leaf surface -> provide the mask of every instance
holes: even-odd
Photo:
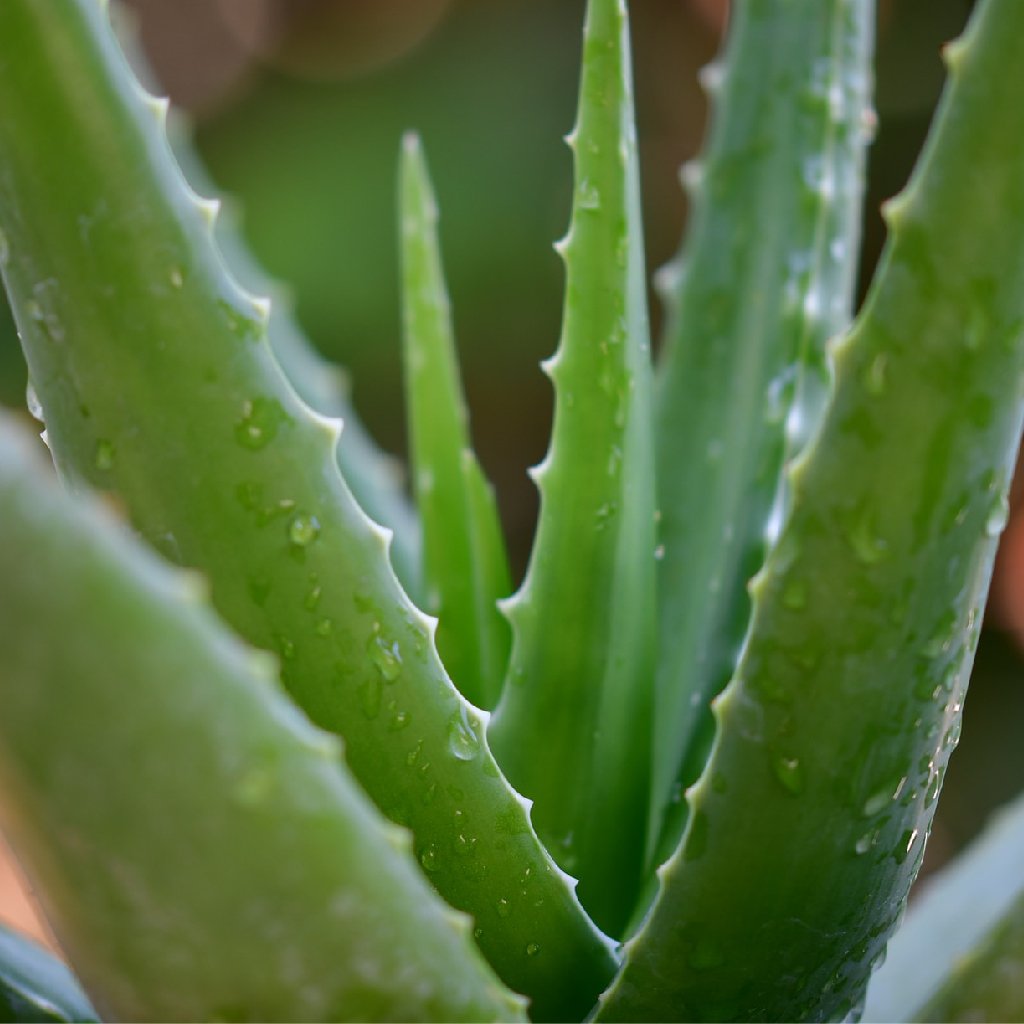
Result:
[[[580,879],[581,902],[608,933],[621,934],[634,907],[643,869],[643,840],[650,781],[650,747],[654,644],[654,498],[649,337],[627,15],[623,0],[592,0],[587,13],[578,122],[569,140],[575,156],[575,187],[571,230],[559,247],[566,264],[566,294],[560,347],[545,367],[556,388],[555,420],[549,453],[533,474],[541,494],[540,519],[526,578],[519,592],[504,605],[514,636],[509,675],[488,732],[512,783],[534,801],[533,818],[538,831],[563,868]]]
[[[840,1019],[855,1008],[901,912],[922,855],[946,764],[959,735],[961,710],[1021,431],[1024,372],[1024,151],[1020,98],[1024,93],[1024,7],[1013,0],[989,0],[978,7],[966,36],[946,51],[951,80],[912,183],[887,209],[891,238],[862,315],[834,353],[836,390],[821,429],[790,471],[791,508],[779,540],[752,586],[754,619],[735,677],[714,705],[718,734],[707,768],[688,796],[692,811],[681,848],[660,871],[661,891],[642,929],[626,946],[626,964],[599,1012],[600,1020]]]
[[[279,689],[272,659],[244,647],[217,622],[196,579],[172,570],[97,511],[63,493],[29,454],[29,442],[5,421],[0,429],[0,565],[4,612],[0,619],[0,821],[31,876],[56,933],[102,1013],[126,1020],[469,1020],[522,1018],[521,1000],[504,990],[471,941],[471,922],[433,894],[412,858],[410,836],[381,817],[343,766],[339,741],[310,725]]]
[[[428,612],[438,617],[437,645],[448,672],[467,699],[486,710],[496,705],[508,661],[510,631],[496,604],[512,590],[495,499],[470,445],[465,403],[460,385],[448,295],[444,282],[437,233],[437,205],[418,138],[408,136],[403,147],[400,189],[404,357],[415,497],[423,526],[423,574]]]
[[[344,737],[347,764],[380,809],[415,835],[415,853],[434,885],[453,906],[474,915],[477,941],[508,986],[533,998],[536,1017],[582,1017],[615,968],[614,957],[532,830],[527,807],[502,777],[487,748],[482,718],[451,685],[433,649],[433,624],[407,599],[388,562],[388,536],[361,511],[336,467],[339,425],[316,415],[294,395],[267,341],[267,307],[239,290],[212,242],[212,211],[189,191],[169,154],[159,102],[139,90],[110,34],[105,12],[92,0],[47,4],[13,0],[0,5],[0,229],[8,240],[3,270],[58,469],[70,486],[94,485],[124,501],[136,530],[173,560],[202,570],[211,581],[213,606],[245,639],[280,656],[283,680],[294,699],[317,725]]]
[[[868,140],[874,0],[779,3],[772,0],[738,0],[733,9],[726,52],[702,74],[714,108],[705,157],[683,170],[693,210],[682,255],[661,274],[669,318],[657,379],[656,432],[661,558],[658,568],[659,624],[651,852],[658,863],[677,845],[687,810],[683,794],[702,771],[715,732],[709,704],[732,674],[751,614],[746,585],[762,564],[767,547],[777,537],[787,500],[780,472],[817,426],[830,385],[824,341],[848,325],[858,249],[865,146]]]

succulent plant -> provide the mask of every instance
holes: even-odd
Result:
[[[660,279],[668,316],[661,356],[651,359],[626,2],[589,0],[584,37],[571,228],[560,244],[567,288],[561,342],[545,367],[557,394],[550,451],[536,471],[541,514],[526,577],[514,595],[494,499],[470,445],[425,155],[415,135],[402,141],[399,206],[413,507],[354,415],[339,381],[279,306],[212,203],[185,183],[165,130],[166,104],[143,91],[123,58],[100,0],[5,0],[0,6],[0,263],[59,483],[49,478],[21,427],[0,423],[0,817],[72,968],[103,1018],[255,1020],[819,1020],[856,1016],[917,875],[962,708],[1021,428],[1024,282],[1024,7],[1016,0],[982,0],[964,36],[944,51],[950,80],[917,171],[884,212],[891,237],[862,309],[852,315],[865,149],[871,138],[871,0],[736,1],[724,56],[703,74],[715,110],[704,157],[683,172],[694,209],[681,257]],[[978,892],[960,946],[936,948],[936,928],[909,922],[896,943],[902,962],[934,965],[927,977],[883,967],[876,986],[882,1015],[1023,1013],[1020,871],[996,884],[977,859],[1014,849],[1019,822],[950,870],[928,907]],[[59,966],[7,935],[0,944],[0,1016],[79,1019],[92,1011]]]

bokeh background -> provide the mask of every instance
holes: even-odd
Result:
[[[163,0],[131,0],[122,10],[123,34],[148,66],[154,84],[186,112],[196,145],[221,194],[237,198],[249,243],[269,271],[291,287],[298,316],[319,348],[352,371],[355,406],[382,446],[402,458],[404,451],[394,200],[399,139],[410,127],[422,132],[442,211],[442,239],[477,450],[496,487],[517,573],[525,565],[536,514],[536,495],[525,471],[545,453],[552,409],[551,389],[537,364],[554,350],[559,331],[562,269],[550,246],[567,225],[571,184],[570,154],[560,139],[572,127],[584,0]],[[1024,517],[1014,516],[1005,539],[958,751],[952,762],[925,865],[931,869],[966,842],[994,807],[1024,788]],[[717,51],[727,18],[727,0],[632,0],[632,10],[648,266],[660,267],[678,247],[686,212],[677,170],[699,147],[707,113],[695,74]],[[878,205],[906,182],[944,79],[938,48],[963,28],[972,0],[880,0],[876,99],[881,129],[872,150],[864,230],[863,290],[884,239]],[[10,316],[0,296],[0,404],[24,409],[25,372]],[[44,934],[0,849],[0,918]],[[652,296],[655,329],[661,314]]]

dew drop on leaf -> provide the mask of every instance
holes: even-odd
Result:
[[[289,418],[280,403],[273,399],[260,397],[244,402],[241,415],[235,426],[236,441],[243,447],[254,451],[261,450],[275,438],[279,429]]]
[[[892,855],[898,864],[904,863],[915,843],[919,834],[917,829],[907,829],[903,833]]]
[[[433,872],[438,870],[439,864],[439,858],[437,849],[435,845],[429,844],[420,854],[420,862],[424,870],[428,872]]]
[[[601,200],[600,195],[596,187],[591,184],[586,178],[579,185],[577,193],[577,201],[580,209],[591,211],[598,211],[601,206]]]
[[[288,536],[290,543],[296,547],[303,548],[307,547],[315,541],[320,532],[320,523],[316,516],[309,513],[299,512],[293,516],[288,525]]]
[[[985,522],[985,532],[990,537],[995,537],[1002,533],[1007,523],[1009,515],[1009,505],[1005,495],[1000,494],[990,506]]]
[[[864,564],[868,565],[877,564],[886,554],[886,544],[876,533],[869,515],[865,514],[860,516],[854,525],[847,532],[847,539],[857,559]]]
[[[94,455],[94,465],[97,470],[103,472],[109,472],[114,466],[115,449],[113,444],[109,440],[101,438],[96,443]]]
[[[388,704],[389,717],[388,728],[390,732],[397,732],[403,730],[411,723],[411,714],[407,710],[399,708],[396,700],[391,700]]]
[[[540,945],[534,942],[532,942],[526,945],[525,951],[527,956],[532,958],[538,955],[540,951]]]
[[[886,388],[886,379],[888,363],[888,357],[886,353],[877,353],[869,363],[863,375],[863,386],[868,393],[876,397],[881,396]]]
[[[367,652],[378,673],[383,680],[389,683],[396,682],[402,671],[402,657],[401,650],[397,641],[388,641],[379,631],[379,623],[375,627],[367,643]]]
[[[776,755],[773,759],[773,767],[776,778],[787,792],[795,796],[803,793],[804,783],[802,769],[798,758],[781,755]]]
[[[33,384],[29,379],[26,389],[26,404],[29,414],[40,423],[44,423],[44,415],[43,408]]]
[[[448,736],[449,749],[455,758],[462,761],[471,761],[480,753],[480,741],[472,724],[465,716],[465,712],[461,711],[453,716],[449,723]]]

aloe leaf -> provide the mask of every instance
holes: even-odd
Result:
[[[835,352],[836,390],[821,429],[790,472],[791,508],[780,538],[753,585],[753,624],[734,679],[715,703],[718,735],[707,768],[688,796],[692,811],[681,848],[660,871],[661,891],[642,929],[626,947],[624,968],[599,1013],[600,1019],[837,1019],[854,1008],[896,922],[920,861],[945,766],[959,734],[961,706],[974,651],[997,537],[1005,521],[1007,484],[1020,440],[1024,319],[1024,238],[1024,135],[1019,131],[1024,7],[1014,0],[989,0],[979,6],[964,39],[947,51],[951,81],[917,171],[904,193],[887,208],[891,239],[861,317]]]
[[[664,829],[660,851],[652,847],[655,862],[663,861],[678,841],[686,813],[683,793],[703,769],[714,733],[710,702],[731,676],[751,612],[745,585],[763,563],[766,547],[777,535],[786,498],[778,483],[783,461],[793,456],[818,422],[829,384],[824,341],[848,325],[858,245],[865,145],[868,138],[874,0],[827,0],[816,4],[738,0],[733,10],[726,53],[702,75],[715,107],[705,157],[684,172],[694,210],[682,256],[660,276],[668,311],[666,342],[657,376],[655,421],[662,558],[658,566],[659,630],[652,840]]]
[[[654,535],[652,451],[650,436],[650,363],[627,16],[623,0],[592,0],[587,12],[579,115],[569,143],[575,155],[575,188],[571,229],[559,248],[567,266],[566,299],[560,349],[545,367],[556,388],[555,424],[548,456],[534,474],[541,493],[540,519],[526,579],[516,596],[504,604],[514,636],[509,676],[488,731],[497,754],[514,785],[534,800],[533,823],[561,865],[580,880],[580,899],[604,930],[620,934],[633,908],[639,886],[649,785],[650,726],[654,628]]]
[[[957,970],[957,966],[975,950],[1016,902],[1024,898],[1024,876],[1021,853],[1024,848],[1024,796],[999,812],[991,826],[972,845],[936,875],[929,877],[909,907],[905,920],[888,945],[886,960],[870,982],[862,1021],[877,1022],[914,1019],[929,1000]]]
[[[404,476],[396,460],[379,450],[354,411],[350,398],[350,385],[347,373],[321,356],[301,330],[293,314],[291,297],[257,265],[244,245],[230,208],[222,210],[216,221],[216,242],[234,277],[251,293],[269,296],[271,302],[266,334],[274,355],[300,398],[319,414],[343,421],[343,441],[337,445],[338,465],[357,502],[371,519],[393,532],[389,555],[394,568],[407,593],[420,607],[426,602],[420,567],[420,526],[404,495]],[[198,161],[182,140],[182,132],[173,133],[174,152],[180,162],[184,153],[183,169],[193,188],[212,193]]]
[[[288,380],[305,403],[322,415],[342,420],[345,440],[336,448],[339,466],[360,507],[376,522],[393,532],[390,559],[407,593],[421,607],[424,601],[420,572],[419,526],[404,494],[405,479],[399,462],[378,448],[355,412],[351,399],[351,385],[347,372],[323,357],[303,331],[296,318],[291,293],[271,277],[255,259],[243,240],[240,210],[232,200],[217,200],[218,214],[215,221],[216,243],[234,278],[250,293],[271,298],[267,330],[268,341]],[[202,195],[217,195],[218,189],[195,151],[190,122],[176,110],[168,119],[167,129],[174,155],[192,188]],[[124,30],[118,39],[145,83],[153,79],[133,32]]]
[[[914,1019],[932,1022],[995,1022],[1021,1020],[1024,1015],[1024,893],[1022,893],[1004,916],[979,945],[957,963],[950,978]]]
[[[465,404],[460,386],[449,301],[444,282],[438,239],[436,203],[418,138],[410,134],[403,144],[400,192],[405,372],[414,491],[424,531],[423,572],[428,612],[438,617],[437,646],[448,672],[468,700],[490,710],[497,702],[507,664],[510,644],[509,627],[496,605],[512,588],[495,500],[470,445]]]
[[[531,829],[527,809],[500,774],[483,739],[483,722],[449,682],[433,648],[432,623],[407,600],[387,561],[388,537],[360,511],[336,466],[337,425],[312,414],[288,385],[266,340],[265,307],[239,291],[211,242],[210,211],[186,188],[169,154],[160,116],[164,106],[140,91],[111,36],[105,13],[93,0],[48,4],[14,0],[0,4],[0,227],[7,240],[3,271],[59,471],[75,487],[86,481],[124,501],[138,532],[178,562],[200,568],[210,577],[214,607],[253,645],[278,651],[288,691],[318,726],[345,737],[347,764],[380,809],[414,833],[417,858],[449,903],[475,916],[478,944],[508,986],[533,998],[535,1016],[582,1016],[615,968],[614,957]]]
[[[278,689],[273,659],[246,648],[225,631],[205,603],[202,586],[162,563],[99,513],[61,492],[30,455],[29,440],[6,423],[0,430],[0,564],[5,610],[0,626],[5,659],[0,679],[0,773],[4,829],[29,869],[60,941],[101,1010],[120,1019],[480,1020],[522,1016],[522,1001],[503,989],[472,944],[470,919],[451,910],[431,891],[413,861],[409,834],[384,820],[345,770],[338,741],[311,726]]]
[[[98,1017],[70,971],[59,959],[25,936],[0,925],[0,1020],[20,1024],[26,1022],[97,1021]]]

